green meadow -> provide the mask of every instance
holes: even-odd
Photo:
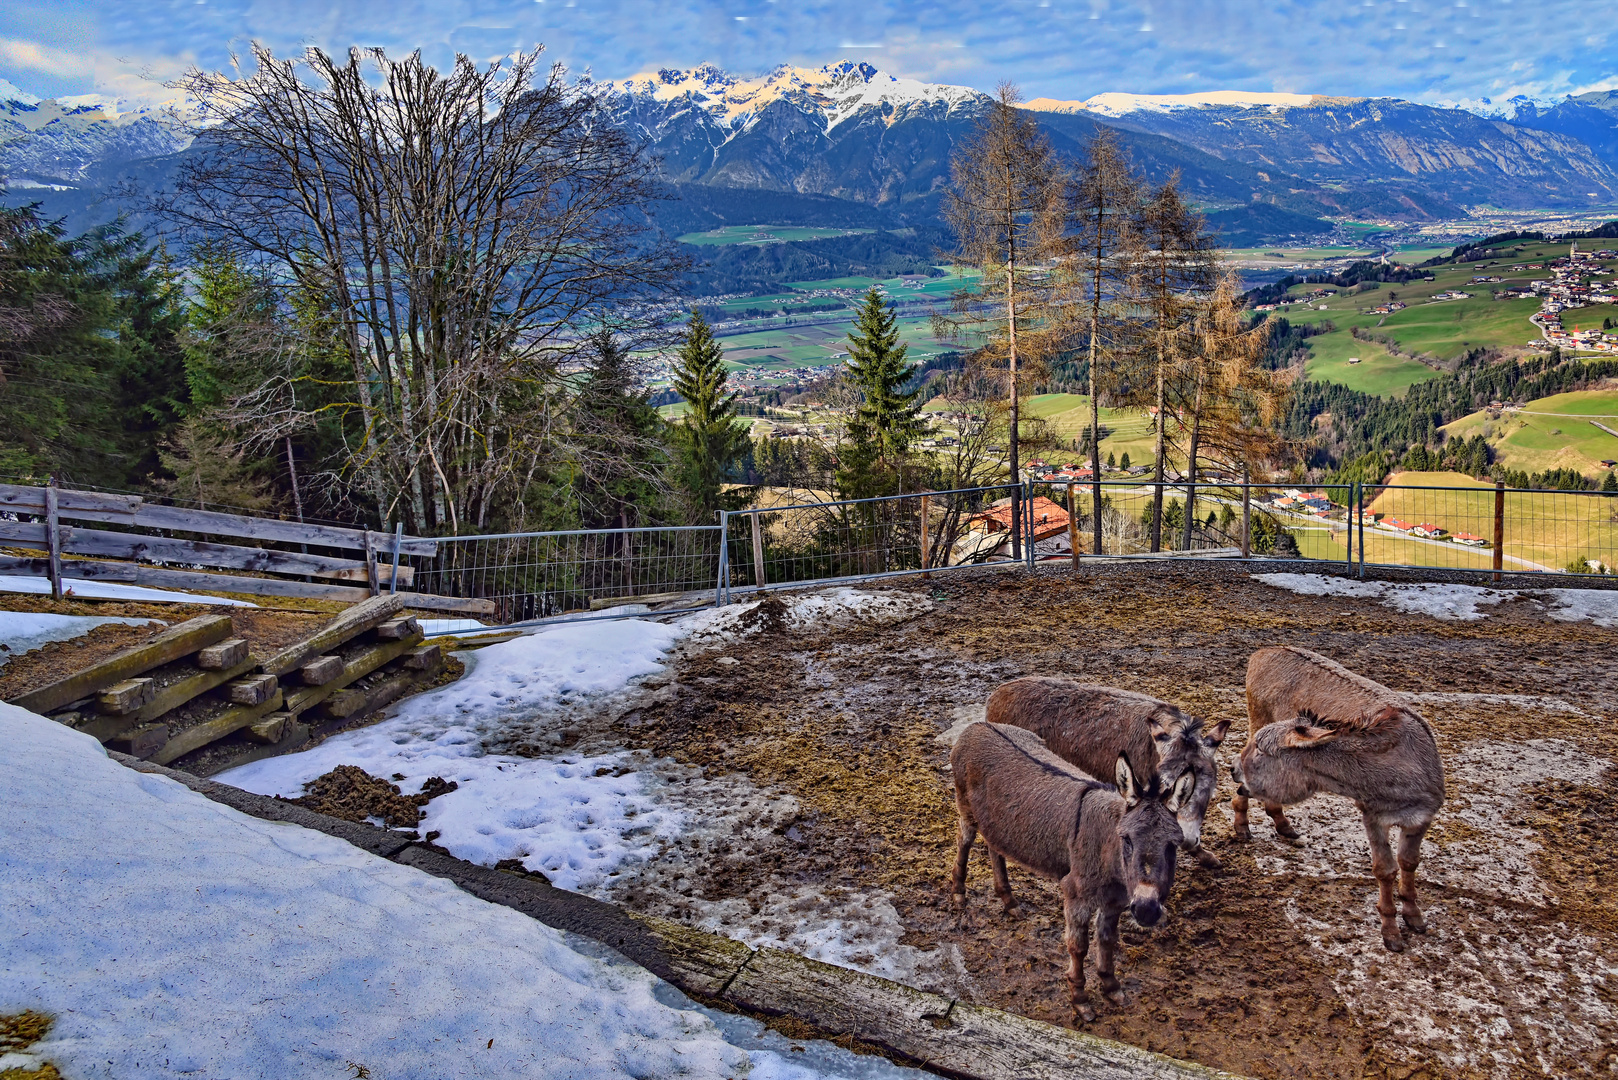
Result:
[[[1567,466],[1587,475],[1603,473],[1602,460],[1618,460],[1618,438],[1595,426],[1594,420],[1618,431],[1618,391],[1573,391],[1525,403],[1524,410],[1507,412],[1492,420],[1486,411],[1475,412],[1444,427],[1447,438],[1469,438],[1481,432],[1495,449],[1497,460],[1511,468],[1534,473]]]

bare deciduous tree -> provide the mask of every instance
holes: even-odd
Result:
[[[1088,360],[1091,422],[1090,458],[1094,506],[1102,506],[1099,398],[1133,347],[1139,318],[1133,295],[1140,263],[1137,221],[1141,190],[1110,129],[1098,129],[1087,147],[1087,158],[1071,186],[1068,204],[1068,229],[1060,274],[1070,299],[1063,312],[1070,338],[1083,339]],[[1100,554],[1103,541],[1101,514],[1092,515],[1094,551]]]
[[[1052,297],[1049,263],[1059,250],[1065,173],[1048,140],[1035,121],[1016,105],[1021,99],[1016,86],[1002,82],[992,103],[970,138],[958,146],[951,162],[952,189],[945,194],[942,213],[959,240],[953,261],[982,271],[978,289],[957,292],[953,315],[936,318],[940,332],[958,337],[974,330],[986,334],[989,344],[974,356],[978,363],[1006,364],[1010,480],[1020,482],[1020,398],[1032,383],[1030,367],[1045,355]],[[1020,555],[1020,510],[1014,503],[1013,526],[1014,555]]]
[[[378,49],[350,51],[344,62],[312,48],[297,59],[281,59],[256,46],[249,66],[236,62],[232,73],[191,71],[180,81],[209,124],[158,209],[184,229],[223,245],[284,283],[331,299],[335,341],[349,368],[342,408],[356,417],[345,468],[384,520],[398,507],[413,532],[481,528],[492,514],[520,518],[528,483],[558,455],[558,404],[570,398],[564,375],[582,361],[592,331],[607,330],[629,348],[646,327],[628,316],[637,300],[660,293],[676,278],[681,261],[668,249],[645,242],[645,206],[661,194],[651,161],[620,131],[602,123],[588,89],[568,83],[561,67],[541,68],[539,48],[481,69],[463,55],[443,74],[413,55],[394,61]],[[307,424],[306,410],[295,395],[262,393],[260,429],[271,436]]]

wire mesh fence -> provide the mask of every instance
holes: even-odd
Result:
[[[733,592],[937,572],[998,563],[1035,565],[1066,560],[1077,568],[1087,559],[1264,559],[1351,570],[1372,566],[1495,572],[1607,574],[1618,560],[1618,493],[1367,485],[1252,484],[1211,476],[1193,483],[1113,479],[1097,485],[1083,480],[1037,482],[873,498],[766,506],[723,514],[715,526],[537,533],[439,539],[438,555],[408,559],[417,591],[494,601],[502,624],[600,611],[624,604],[685,602],[686,607],[728,603]]]
[[[572,531],[441,538],[437,556],[413,560],[415,590],[441,595],[494,601],[499,622],[507,624],[570,614],[584,614],[626,604],[664,603],[699,593],[692,604],[712,603],[719,582],[721,526],[704,526]]]

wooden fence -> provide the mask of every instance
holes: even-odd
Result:
[[[45,487],[0,485],[0,574],[18,574],[48,578],[57,597],[76,580],[123,583],[161,588],[357,602],[385,591],[399,593],[410,608],[478,615],[493,614],[495,605],[485,600],[448,597],[413,591],[414,569],[396,562],[399,556],[434,557],[440,545],[431,539],[359,529],[253,517],[154,504],[140,497]],[[69,521],[114,526],[109,529],[63,524]],[[222,537],[251,543],[219,542]],[[392,579],[398,564],[397,587]]]

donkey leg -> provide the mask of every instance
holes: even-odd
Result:
[[[1402,952],[1406,948],[1395,919],[1394,888],[1397,875],[1397,865],[1388,838],[1386,825],[1367,816],[1364,821],[1371,851],[1373,872],[1379,884],[1378,910],[1384,944],[1389,951]]]
[[[1005,858],[1002,854],[990,848],[989,857],[993,874],[995,892],[1002,902],[1004,911],[1009,914],[1017,911],[1017,902],[1011,891]]]
[[[1285,816],[1284,809],[1280,804],[1266,803],[1262,804],[1266,812],[1270,817],[1277,832],[1281,837],[1288,839],[1298,839],[1300,835]]]
[[[1420,860],[1420,847],[1430,822],[1415,829],[1401,829],[1401,837],[1398,852],[1400,909],[1405,928],[1410,932],[1421,934],[1426,933],[1426,925],[1418,905],[1415,879]]]
[[[952,882],[952,892],[957,908],[957,929],[964,928],[966,920],[966,897],[965,884],[970,850],[976,838],[977,831],[975,823],[958,803],[958,847]]]
[[[1098,962],[1097,968],[1101,992],[1111,999],[1117,1000],[1121,990],[1121,986],[1115,974],[1116,951],[1119,938],[1118,927],[1121,910],[1103,907],[1097,922]]]
[[[1231,802],[1234,820],[1233,827],[1233,834],[1235,839],[1245,841],[1251,838],[1248,818],[1249,804],[1249,798],[1238,794],[1232,796]]]
[[[1064,945],[1069,957],[1069,964],[1066,974],[1070,989],[1070,999],[1075,1009],[1084,1009],[1086,982],[1084,967],[1088,950],[1092,909],[1083,904],[1076,884],[1069,878],[1064,878],[1061,883],[1064,913]]]

